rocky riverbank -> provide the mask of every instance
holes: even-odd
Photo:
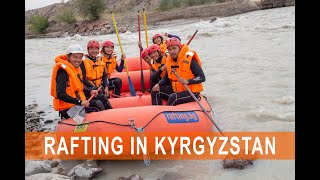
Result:
[[[147,21],[148,29],[152,29],[156,27],[159,23],[164,22],[169,22],[173,20],[182,19],[199,19],[221,17],[229,16],[247,12],[261,9],[256,2],[249,0],[231,0],[224,3],[212,4],[198,6],[194,6],[186,8],[182,8],[161,12],[156,12],[147,14]],[[82,20],[72,24],[67,24],[59,23],[52,19],[49,22],[49,26],[47,29],[47,33],[43,34],[36,34],[30,31],[29,27],[28,27],[26,23],[25,36],[26,39],[31,38],[50,38],[61,37],[74,36],[76,33],[82,36],[95,35],[102,35],[115,33],[111,17],[107,17],[96,21]],[[128,13],[124,15],[115,15],[119,32],[123,33],[127,31],[134,32],[138,31],[137,22],[137,13]],[[32,13],[48,14],[49,8],[47,11],[41,12],[34,12]],[[143,25],[141,25],[141,29],[143,30]],[[30,12],[27,16],[30,17]],[[59,8],[60,4],[59,6],[54,8]],[[141,18],[143,17],[141,14]]]

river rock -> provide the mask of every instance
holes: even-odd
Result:
[[[70,180],[71,178],[67,176],[59,174],[49,173],[38,173],[40,174],[36,174],[26,177],[26,179],[24,180]]]
[[[223,167],[224,169],[233,168],[242,170],[243,169],[247,166],[252,165],[253,165],[253,161],[251,160],[234,159],[229,160],[225,159],[224,161],[223,159]]]
[[[71,177],[71,179],[84,178],[82,179],[86,178],[88,179],[95,176],[100,173],[104,171],[103,169],[97,166],[97,162],[93,160],[87,160],[85,162],[74,167],[67,173],[67,176]]]
[[[217,17],[213,17],[210,19],[210,23],[215,22],[213,21],[217,20]]]
[[[51,172],[52,168],[51,166],[52,162],[53,161],[25,161],[25,176],[29,176],[34,174],[43,173],[47,173]]]
[[[144,179],[140,176],[136,174],[132,175],[128,176],[130,177],[119,177],[118,180],[142,180]]]

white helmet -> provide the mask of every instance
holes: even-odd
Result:
[[[80,53],[84,54],[83,50],[81,46],[77,44],[73,44],[69,46],[68,47],[66,51],[66,54],[75,53]]]

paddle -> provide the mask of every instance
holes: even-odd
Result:
[[[191,41],[192,41],[196,34],[197,34],[198,30],[197,29],[189,40],[187,44],[188,45],[189,45]]]
[[[201,108],[206,115],[212,122],[221,134],[223,135],[222,131],[221,130],[209,114],[198,100],[191,91],[187,85],[183,83],[183,85],[187,90],[189,93]],[[180,77],[174,69],[172,69],[172,71],[170,72],[172,72],[176,75],[179,80],[181,79]]]
[[[130,77],[127,66],[126,62],[126,58],[124,58],[125,68],[127,73],[129,85],[129,89],[130,89],[131,96],[136,96],[136,94],[133,83]],[[112,19],[116,33],[119,45],[120,45],[121,52],[122,56],[124,54],[121,43],[120,38],[119,36],[117,27],[115,19],[113,14],[111,10]]]
[[[68,115],[75,121],[79,124],[80,123],[85,119],[85,111],[84,106],[74,105],[76,106],[71,107],[67,112]],[[93,94],[88,100],[90,102],[94,96]],[[99,91],[101,89],[101,85],[97,90]]]
[[[223,160],[223,167],[226,168],[234,168],[243,169],[244,167],[245,166],[254,164],[252,163],[252,159],[245,159],[233,158],[233,161],[232,159],[227,163],[226,159]],[[189,93],[201,108],[202,110],[206,115],[212,122],[221,135],[224,136],[223,132],[222,131],[212,118],[208,113],[206,110],[194,95],[186,84],[183,83],[183,85],[187,90]],[[181,79],[180,77],[174,69],[173,68],[171,72],[172,72],[176,75],[179,80]],[[227,142],[231,143],[228,141],[227,141]]]
[[[144,79],[142,65],[142,61],[140,48],[139,46],[140,58],[140,62],[141,72],[140,83],[141,87],[141,91],[143,94],[145,90],[144,83]],[[141,42],[140,26],[140,14],[138,10],[138,30],[139,38],[139,42]]]
[[[143,7],[144,24],[144,27],[146,39],[146,46],[148,49],[148,36],[147,32],[148,30],[146,22],[146,13]]]

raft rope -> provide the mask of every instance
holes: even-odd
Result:
[[[108,121],[100,120],[94,120],[96,121],[87,122],[83,122],[86,124],[97,123],[101,122],[99,123],[104,123],[116,125],[121,126],[126,126],[131,127],[136,130],[136,131],[140,129],[141,128],[138,128],[134,126],[134,127],[130,124],[122,124]],[[189,110],[187,111],[163,111],[156,114],[145,126],[141,127],[142,130],[148,126],[157,116],[165,112],[181,112],[198,111],[203,112],[203,110]],[[77,126],[82,124],[75,124],[63,122],[63,120],[62,120],[57,123],[59,124],[63,124],[73,126]],[[207,109],[207,112],[210,112],[212,111],[212,108],[210,104],[208,102],[208,104],[210,108],[210,110],[208,111]],[[208,99],[206,97],[202,95],[206,100]]]

